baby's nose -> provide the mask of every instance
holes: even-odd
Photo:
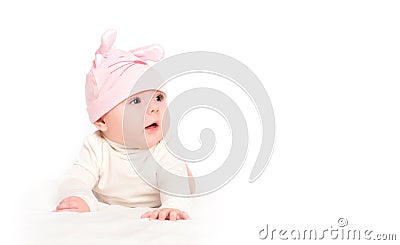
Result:
[[[158,107],[157,103],[153,102],[149,104],[147,112],[149,113],[147,114],[150,114],[154,112],[158,112],[159,110],[159,105]]]

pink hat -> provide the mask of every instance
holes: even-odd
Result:
[[[127,98],[132,94],[142,91],[152,89],[160,89],[152,84],[147,84],[138,91],[131,91],[139,77],[150,67],[145,61],[149,60],[156,62],[162,59],[164,52],[161,46],[157,45],[152,45],[128,51],[119,50],[114,48],[114,44],[117,33],[115,30],[107,30],[103,35],[101,45],[96,52],[95,59],[92,67],[86,77],[86,95],[87,111],[89,115],[89,119],[93,123],[100,118],[114,107]]]

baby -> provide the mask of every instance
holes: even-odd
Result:
[[[185,163],[172,156],[165,147],[163,136],[164,116],[167,115],[166,92],[150,83],[141,87],[139,91],[132,91],[137,80],[149,67],[147,61],[157,62],[163,58],[163,51],[160,46],[154,45],[129,51],[125,51],[114,48],[116,30],[107,30],[102,37],[102,43],[96,54],[93,65],[86,78],[86,101],[89,118],[98,130],[94,133],[86,137],[78,158],[62,180],[59,189],[59,202],[55,212],[69,211],[76,212],[86,212],[98,210],[102,204],[119,205],[130,207],[150,207],[155,209],[142,214],[141,218],[168,220],[190,219],[186,212],[190,205],[189,199],[176,197],[166,194],[152,187],[139,177],[130,163],[130,159],[134,159],[145,167],[151,153],[161,167],[176,175],[187,176],[192,176]],[[167,178],[163,172],[155,170],[153,174],[156,183],[166,182]],[[129,137],[123,127],[124,115],[127,111],[135,117],[129,117]],[[193,191],[192,183],[188,183],[187,190]]]

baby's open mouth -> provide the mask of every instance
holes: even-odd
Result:
[[[157,126],[159,125],[155,122],[145,127],[145,129],[150,129],[159,127]]]

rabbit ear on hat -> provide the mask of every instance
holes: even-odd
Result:
[[[137,57],[145,61],[149,60],[155,62],[159,61],[163,58],[164,54],[164,50],[163,49],[160,45],[156,44],[153,44],[153,45],[142,47],[137,49],[131,50],[129,51],[132,53]]]
[[[101,63],[102,59],[111,53],[111,52],[114,48],[114,44],[116,39],[117,33],[117,31],[113,29],[108,29],[110,30],[105,31],[103,35],[102,34],[101,44],[95,54],[95,63],[97,67],[100,63]]]

